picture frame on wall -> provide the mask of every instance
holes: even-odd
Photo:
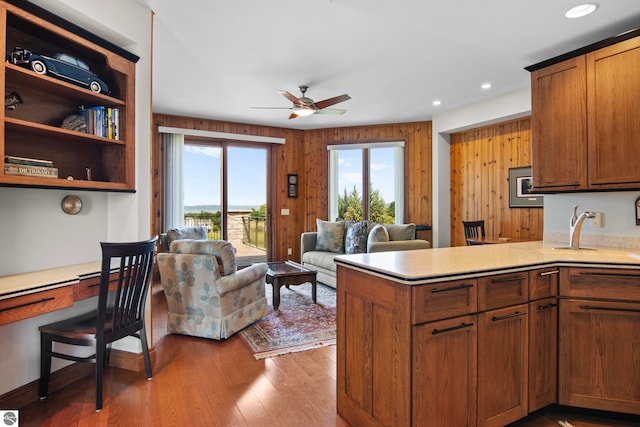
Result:
[[[288,188],[288,197],[293,198],[297,198],[298,196],[298,175],[296,174],[288,174],[288,178],[287,182]]]
[[[509,182],[509,208],[532,208],[543,207],[543,195],[533,193],[532,172],[531,166],[526,166],[524,167],[510,168],[508,180]]]

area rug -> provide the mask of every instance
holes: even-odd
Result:
[[[269,312],[265,317],[241,331],[240,335],[252,351],[257,360],[289,353],[303,351],[336,344],[336,290],[319,282],[317,286],[317,304],[313,303],[311,297],[311,283],[301,285],[281,288],[279,310],[274,310],[272,304],[272,285],[266,284],[267,298],[269,302]]]

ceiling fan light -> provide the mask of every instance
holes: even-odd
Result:
[[[302,107],[303,108],[296,108],[292,111],[298,116],[303,117],[309,116],[315,113],[315,110],[314,110],[310,108],[306,108]]]

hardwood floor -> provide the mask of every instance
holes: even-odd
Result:
[[[107,426],[164,427],[185,425],[194,426],[257,426],[318,427],[331,426],[342,427],[348,425],[336,413],[336,348],[333,346],[256,361],[238,335],[221,342],[189,337],[166,334],[166,307],[162,291],[153,287],[154,342],[157,356],[151,381],[147,381],[144,374],[109,367],[105,374],[104,407],[100,413],[95,413],[94,378],[89,376],[64,389],[50,394],[46,401],[33,403],[20,410],[20,426]],[[551,408],[531,415],[509,427],[558,427],[557,420],[568,420],[575,427],[640,426],[640,422],[609,419],[578,414],[559,408]]]

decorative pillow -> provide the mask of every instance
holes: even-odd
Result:
[[[367,238],[368,236],[367,221],[357,222],[352,220],[346,221],[345,254],[366,253],[367,249]]]
[[[380,224],[376,224],[372,229],[369,234],[368,239],[368,243],[379,242],[389,242],[389,235],[386,228]]]
[[[415,229],[416,227],[414,223],[407,224],[384,224],[388,232],[390,241],[413,240],[415,239]]]
[[[317,236],[315,250],[338,253],[344,253],[345,221],[331,222],[318,219],[316,220],[317,228]]]
[[[189,254],[210,255],[215,257],[217,261],[220,273],[223,276],[235,273],[237,268],[236,259],[236,249],[230,242],[222,240],[203,240],[182,239],[171,242],[170,251],[174,253]]]

